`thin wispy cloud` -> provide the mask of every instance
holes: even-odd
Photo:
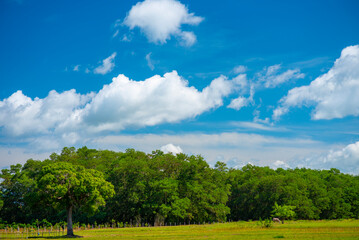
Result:
[[[118,37],[119,31],[117,28],[116,30],[112,37],[115,38],[117,35]]]
[[[94,69],[94,73],[96,74],[100,74],[104,75],[110,72],[114,69],[115,65],[114,61],[117,54],[115,51],[112,55],[102,61],[102,64]]]
[[[145,58],[147,62],[148,67],[153,71],[154,69],[154,67],[151,57],[152,52],[148,53],[145,57]]]
[[[266,88],[274,88],[278,86],[291,80],[300,79],[305,77],[306,76],[302,73],[301,73],[299,69],[290,69],[284,72],[279,72],[281,68],[282,68],[280,64],[270,66],[266,68],[261,72],[257,73],[257,81],[261,84]]]
[[[219,160],[227,163],[231,167],[238,165],[243,166],[250,162],[258,165],[276,167],[277,161],[280,161],[291,166],[296,160],[298,164],[307,156],[323,154],[323,151],[329,151],[332,146],[326,146],[321,142],[306,138],[286,138],[269,136],[251,133],[225,132],[212,134],[208,133],[166,134],[149,134],[127,135],[116,135],[100,137],[95,140],[97,146],[104,148],[111,146],[121,146],[120,150],[124,150],[131,146],[146,152],[151,152],[154,148],[159,149],[163,146],[163,150],[175,149],[180,148],[187,154],[202,155],[209,163],[213,165]],[[170,142],[172,146],[165,147]]]
[[[80,67],[80,65],[76,65],[75,67],[74,65],[73,71],[74,71],[78,72]]]
[[[247,71],[247,67],[243,65],[238,65],[240,66],[236,66],[233,70],[234,73],[237,74],[243,73]]]
[[[291,69],[283,71],[281,66],[282,65],[279,64],[266,67],[263,70],[256,73],[254,75],[251,79],[248,79],[246,73],[247,67],[243,65],[236,66],[232,71],[233,73],[238,74],[235,78],[238,83],[239,91],[240,95],[236,98],[232,99],[230,103],[227,107],[236,110],[240,110],[244,107],[255,105],[254,96],[257,91],[262,91],[265,89],[276,88],[285,83],[289,81],[293,81],[297,79],[303,78],[306,76],[297,69]],[[249,97],[244,95],[249,93]]]

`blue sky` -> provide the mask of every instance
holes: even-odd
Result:
[[[262,166],[283,167],[339,168],[343,172],[359,174],[359,28],[358,1],[198,1],[155,0],[135,1],[76,1],[2,0],[0,6],[0,168],[17,163],[24,163],[28,158],[43,159],[67,146],[88,147],[121,151],[131,148],[147,152],[157,149],[165,151],[203,155],[211,165],[220,160],[232,167],[240,167],[248,163]]]

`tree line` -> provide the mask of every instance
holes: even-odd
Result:
[[[289,169],[262,167],[247,165],[239,169],[228,169],[225,163],[217,162],[213,168],[200,156],[180,154],[174,155],[156,151],[149,154],[131,149],[121,152],[83,148],[76,149],[72,147],[63,149],[60,154],[53,153],[44,161],[29,159],[23,166],[19,164],[1,170],[0,179],[0,222],[32,223],[44,219],[52,223],[68,220],[69,212],[76,222],[87,224],[117,222],[150,223],[156,225],[161,225],[166,222],[207,222],[233,220],[251,220],[264,219],[272,216],[274,206],[291,206],[297,219],[324,219],[359,218],[359,176],[340,173],[338,169],[322,170],[315,170],[303,168]]]

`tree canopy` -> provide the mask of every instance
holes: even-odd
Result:
[[[114,194],[114,189],[113,185],[105,180],[103,175],[101,172],[91,169],[86,169],[82,166],[64,162],[58,162],[49,164],[43,167],[39,174],[38,181],[38,188],[41,195],[57,209],[66,209],[67,213],[67,235],[73,235],[72,220],[72,212],[74,207],[78,207],[91,214],[95,213],[99,206],[105,205],[105,199],[112,197]]]
[[[61,154],[53,153],[44,161],[30,159],[22,166],[18,164],[2,170],[0,176],[0,202],[3,201],[3,206],[0,210],[1,221],[30,223],[38,219],[46,219],[51,222],[59,222],[65,220],[70,206],[72,208],[74,221],[85,223],[103,223],[112,221],[134,223],[148,223],[156,225],[172,222],[200,222],[234,220],[264,219],[272,216],[273,206],[294,206],[295,219],[320,219],[359,218],[359,177],[341,173],[336,169],[323,170],[301,169],[276,169],[247,165],[239,169],[228,169],[224,163],[219,162],[212,167],[200,156],[190,156],[183,154],[174,155],[156,151],[149,154],[131,149],[121,152],[90,149],[83,147],[78,149],[72,148],[63,148]]]
[[[273,217],[277,217],[281,219],[282,223],[284,223],[284,220],[289,219],[293,219],[291,218],[295,217],[295,213],[294,211],[296,207],[295,206],[291,206],[285,205],[282,206],[278,205],[275,201],[275,205],[273,207],[272,215]]]

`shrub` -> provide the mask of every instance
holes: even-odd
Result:
[[[257,225],[263,228],[266,227],[264,228],[268,228],[272,227],[272,223],[273,224],[271,219],[267,218],[268,219],[262,220],[261,217],[257,223]]]

